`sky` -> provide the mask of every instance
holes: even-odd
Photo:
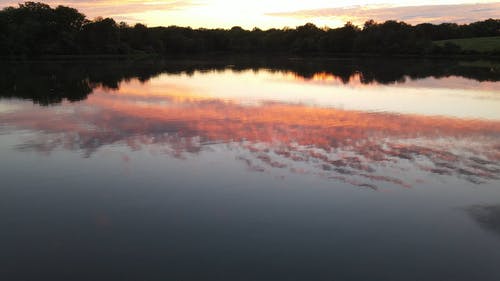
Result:
[[[500,2],[496,0],[389,0],[356,0],[350,1],[340,0],[336,1],[328,0],[230,0],[127,0],[123,1],[101,0],[72,0],[66,1],[50,0],[44,2],[52,6],[61,5],[74,7],[84,13],[90,19],[100,16],[114,18],[117,22],[124,21],[131,24],[139,22],[144,23],[149,26],[170,26],[170,25],[213,28],[229,28],[237,25],[247,29],[257,27],[263,29],[273,28],[294,27],[310,22],[320,26],[338,27],[349,21],[359,25],[369,19],[373,19],[378,22],[391,19],[404,21],[413,24],[425,22],[436,23],[448,22],[467,23],[492,18],[500,18]],[[0,7],[14,6],[23,1],[0,0]]]

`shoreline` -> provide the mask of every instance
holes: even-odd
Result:
[[[253,58],[292,59],[361,59],[365,58],[384,59],[438,59],[461,60],[500,60],[500,55],[468,54],[439,55],[437,54],[415,55],[409,54],[387,54],[365,53],[305,53],[299,54],[295,53],[252,53],[230,52],[213,52],[215,53],[177,54],[176,55],[170,54],[166,55],[160,54],[129,54],[125,55],[113,54],[88,54],[60,55],[46,55],[34,57],[18,56],[0,56],[0,62],[8,62],[51,61],[62,61],[69,60],[73,61],[86,60],[101,60],[105,61],[126,60],[171,59],[175,60],[204,59],[237,58]]]

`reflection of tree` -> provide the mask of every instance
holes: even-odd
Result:
[[[446,61],[415,60],[347,59],[326,60],[316,59],[303,60],[299,59],[272,59],[248,57],[231,58],[225,57],[218,60],[206,60],[202,57],[194,60],[146,61],[122,61],[67,63],[31,63],[2,64],[3,74],[0,78],[0,96],[28,99],[43,105],[58,103],[65,99],[71,101],[78,101],[86,98],[96,86],[114,89],[118,89],[120,82],[133,78],[137,78],[141,81],[145,81],[162,73],[185,73],[190,74],[196,71],[218,71],[226,69],[229,64],[233,71],[255,70],[264,69],[271,71],[283,71],[292,72],[305,79],[309,79],[318,74],[326,74],[337,78],[347,84],[356,76],[360,76],[360,82],[366,84],[376,83],[387,84],[403,81],[408,77],[412,79],[420,79],[428,77],[436,77],[459,76],[480,81],[500,81],[499,69],[496,65],[465,63]]]
[[[38,104],[45,105],[59,103],[64,100],[73,101],[78,101],[86,99],[89,94],[97,87],[102,87],[110,89],[118,89],[121,81],[133,78],[137,78],[144,82],[159,73],[158,65],[143,63],[136,65],[132,62],[123,63],[116,61],[111,63],[90,61],[85,63],[70,63],[66,62],[40,63],[6,63],[0,66],[3,71],[2,76],[0,76],[0,97],[29,99]]]
[[[45,67],[39,67],[27,64],[21,64],[14,67],[3,67],[3,72],[0,78],[0,95],[3,97],[11,97],[29,99],[36,103],[43,105],[47,105],[60,102],[65,99],[72,101],[84,100],[93,90],[88,80],[82,79],[84,75],[74,68],[66,68],[62,65],[57,64]]]

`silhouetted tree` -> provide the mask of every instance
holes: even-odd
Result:
[[[0,54],[6,56],[33,56],[67,54],[130,54],[139,53],[168,55],[175,54],[213,53],[222,52],[245,53],[346,53],[395,54],[450,54],[469,53],[450,43],[442,46],[435,45],[433,41],[439,40],[488,36],[500,36],[500,20],[493,19],[462,25],[453,23],[433,24],[426,23],[413,26],[400,21],[387,20],[381,24],[369,19],[361,29],[349,22],[339,28],[319,28],[311,23],[293,28],[261,30],[257,28],[249,31],[237,26],[228,30],[220,29],[195,29],[175,26],[150,28],[140,23],[130,26],[125,23],[116,23],[112,18],[97,18],[91,21],[75,9],[63,6],[52,8],[46,4],[34,2],[27,2],[16,7],[7,7],[0,11]]]

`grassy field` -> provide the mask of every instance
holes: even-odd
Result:
[[[450,42],[458,45],[464,50],[473,50],[479,52],[488,52],[496,50],[500,50],[500,35],[495,37],[482,37],[472,38],[456,39],[436,41],[434,43],[440,46],[444,46],[446,42]]]

